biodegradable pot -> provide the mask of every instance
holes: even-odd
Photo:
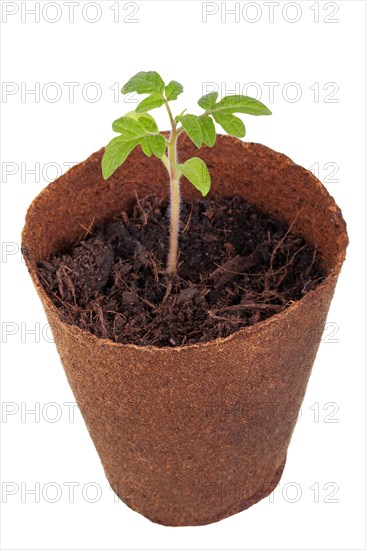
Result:
[[[100,166],[103,148],[46,187],[29,207],[22,237],[22,248],[28,269],[44,306],[67,377],[112,487],[125,503],[154,522],[175,526],[208,524],[241,511],[268,495],[277,485],[284,467],[287,450],[324,327],[328,310],[348,242],[345,223],[338,207],[315,176],[286,157],[260,144],[248,143],[226,136],[218,136],[216,147],[198,151],[210,169],[213,191],[222,195],[240,194],[249,202],[291,225],[291,231],[305,238],[321,251],[328,276],[318,287],[280,313],[222,339],[176,348],[141,347],[114,343],[63,322],[61,314],[44,291],[36,271],[37,262],[55,253],[64,245],[82,238],[87,227],[101,223],[132,206],[137,191],[140,197],[154,192],[161,198],[167,195],[168,183],[166,170],[158,159],[148,159],[138,150],[134,151],[123,166],[106,183],[102,178]],[[197,154],[195,147],[183,136],[179,145],[181,161]],[[192,185],[182,180],[182,195],[188,199],[198,196]]]

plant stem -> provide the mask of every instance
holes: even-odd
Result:
[[[177,144],[177,137],[176,126],[174,125],[171,132],[170,141],[168,145],[168,156],[170,180],[170,235],[169,252],[167,266],[167,274],[171,276],[176,272],[177,263],[178,247],[179,224],[180,202],[180,185],[179,187],[180,173],[176,168],[177,156],[177,152],[176,148]]]
[[[177,159],[177,142],[178,136],[185,130],[182,126],[177,129],[177,123],[172,114],[168,101],[165,103],[169,116],[172,128],[169,141],[167,142],[168,154],[168,158],[164,155],[162,159],[164,165],[168,170],[170,177],[170,234],[169,251],[167,265],[167,274],[171,277],[176,271],[177,267],[178,245],[179,230],[180,210],[180,186],[179,182],[181,173],[176,167]]]
[[[169,116],[169,117],[172,128],[172,130],[175,130],[176,128],[176,122],[174,118],[168,102],[166,99],[165,105]]]

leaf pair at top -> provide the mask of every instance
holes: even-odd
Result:
[[[234,113],[241,113],[258,116],[263,115],[270,115],[271,111],[262,103],[256,99],[242,95],[233,95],[222,98],[221,101],[217,102],[218,96],[218,92],[212,92],[201,97],[198,102],[199,106],[205,110],[205,116],[211,115],[216,122],[230,135],[240,138],[244,137],[246,133],[245,126],[241,119],[235,116]]]
[[[139,113],[146,112],[161,106],[168,101],[176,100],[179,95],[183,92],[183,86],[179,83],[173,80],[166,85],[158,73],[154,71],[148,72],[139,72],[124,85],[121,90],[122,94],[125,94],[133,92],[140,94],[150,94],[148,97],[141,101],[137,107],[135,112]]]
[[[192,114],[184,114],[176,117],[177,122],[180,122],[186,132],[194,144],[199,148],[204,144],[211,147],[215,144],[216,138],[216,130],[212,118],[230,135],[240,138],[244,137],[246,133],[245,125],[241,119],[234,115],[234,113],[242,113],[259,116],[260,115],[268,115],[272,113],[266,106],[256,99],[247,96],[237,95],[227,96],[217,103],[218,96],[218,92],[212,92],[201,97],[198,103],[206,112],[199,116]]]
[[[114,122],[112,126],[113,130],[121,134],[116,137],[107,145],[102,161],[102,172],[105,179],[111,176],[118,167],[122,165],[133,149],[139,144],[147,157],[153,155],[159,158],[163,158],[167,149],[168,141],[159,132],[156,122],[148,112],[178,98],[183,91],[183,85],[173,80],[166,85],[158,73],[154,71],[148,72],[139,72],[124,85],[120,91],[124,94],[134,92],[141,94],[149,94],[137,106],[136,110],[125,115]],[[201,115],[189,114],[185,110],[175,118],[175,122],[182,125],[174,133],[175,139],[184,130],[198,149],[204,144],[210,147],[214,146],[216,139],[216,131],[214,121],[218,124],[229,134],[239,138],[244,137],[246,132],[244,122],[233,113],[240,113],[252,115],[268,115],[272,113],[266,106],[256,99],[241,95],[226,96],[218,102],[218,92],[211,92],[200,98],[198,104],[205,111]],[[176,168],[200,190],[204,196],[210,188],[210,177],[205,163],[199,157],[195,157],[182,164],[176,164]]]

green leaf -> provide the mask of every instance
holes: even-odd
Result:
[[[183,127],[188,135],[195,145],[199,148],[202,146],[202,132],[198,117],[196,115],[188,114],[180,117],[180,121]]]
[[[131,118],[140,122],[141,126],[148,132],[158,132],[158,127],[156,122],[154,118],[148,113],[137,113],[136,111],[132,111],[127,113],[123,116]]]
[[[156,123],[154,119],[150,119],[143,117],[140,120],[140,122],[145,131],[150,132],[158,132],[158,128]]]
[[[166,149],[166,142],[164,137],[158,133],[158,129],[155,121],[150,115],[145,113],[141,114],[134,112],[130,112],[125,116],[120,118],[113,122],[112,129],[122,134],[110,142],[107,147],[102,160],[102,169],[103,177],[106,179],[125,161],[128,155],[136,145],[140,144],[144,153],[149,157],[153,154],[161,159]]]
[[[214,124],[211,118],[206,115],[204,115],[198,118],[201,127],[202,135],[202,139],[203,143],[210,147],[214,146],[216,139],[216,132]]]
[[[176,100],[179,95],[183,92],[183,86],[179,83],[178,82],[173,80],[174,81],[169,82],[167,86],[165,88],[165,94],[166,98],[168,101],[172,100]]]
[[[160,134],[159,134],[155,136],[149,136],[149,142],[152,152],[156,157],[161,158],[164,154],[166,150],[166,141],[164,137]]]
[[[140,144],[143,151],[146,156],[151,157],[152,155],[152,150],[149,141],[149,137],[147,137],[143,139]]]
[[[149,114],[145,113],[141,114],[137,114],[137,116],[132,116],[131,117],[132,113],[128,113],[128,114],[120,118],[113,122],[112,127],[113,130],[122,134],[127,138],[130,138],[138,136],[143,136],[149,133],[158,133],[158,128],[156,122]]]
[[[241,138],[245,136],[246,132],[245,126],[241,119],[231,114],[225,114],[221,112],[213,112],[212,115],[216,122],[221,125],[221,126],[229,135]]]
[[[237,95],[230,95],[232,96],[227,96],[221,99],[222,100],[209,108],[212,113],[217,112],[221,112],[225,114],[242,113],[259,116],[260,115],[268,115],[272,114],[270,110],[261,102],[253,98],[247,96]]]
[[[140,140],[136,139],[127,141],[126,142],[122,136],[117,136],[110,141],[106,147],[102,160],[101,164],[102,168],[102,174],[104,179],[108,179],[116,170],[120,166],[124,163],[128,156],[131,152],[138,144]]]
[[[211,92],[201,97],[198,101],[198,105],[204,109],[207,110],[212,108],[215,104],[217,100],[218,96],[218,92]]]
[[[191,183],[200,191],[203,196],[206,196],[210,189],[211,182],[210,175],[208,171],[207,167],[203,160],[197,157],[193,157],[185,162],[184,164],[177,164],[176,166]]]
[[[139,121],[127,116],[123,116],[116,120],[112,124],[112,129],[117,132],[121,133],[127,133],[136,136],[140,135],[141,136],[145,134],[145,130]]]
[[[157,108],[161,106],[165,103],[165,100],[161,93],[153,93],[139,103],[136,109],[137,114],[138,113],[144,113],[150,110]]]
[[[142,71],[133,76],[122,88],[121,91],[122,94],[126,94],[132,92],[136,92],[139,94],[143,94],[162,93],[165,87],[164,82],[158,73],[153,71],[147,72]]]

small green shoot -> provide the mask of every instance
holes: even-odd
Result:
[[[171,276],[176,272],[178,251],[180,196],[180,179],[183,174],[205,197],[209,191],[211,183],[209,171],[204,161],[198,157],[193,157],[180,164],[177,159],[177,143],[179,135],[185,132],[199,150],[203,145],[213,147],[216,140],[215,121],[227,133],[238,138],[243,138],[246,132],[244,122],[234,114],[270,115],[271,111],[261,102],[251,97],[240,95],[225,96],[218,102],[218,92],[209,93],[198,99],[198,105],[205,111],[199,115],[187,113],[185,109],[180,115],[174,117],[169,102],[176,100],[183,91],[183,86],[175,81],[171,81],[166,85],[158,73],[150,70],[150,72],[139,72],[122,87],[122,94],[134,93],[147,95],[137,106],[135,111],[129,112],[112,123],[112,129],[120,135],[112,139],[106,147],[102,160],[102,172],[104,179],[108,179],[125,161],[134,148],[140,146],[145,155],[149,157],[153,155],[162,161],[168,172],[170,179],[170,240],[167,267],[167,274]],[[165,105],[169,116],[171,127],[169,138],[160,133],[156,121],[148,112]]]

